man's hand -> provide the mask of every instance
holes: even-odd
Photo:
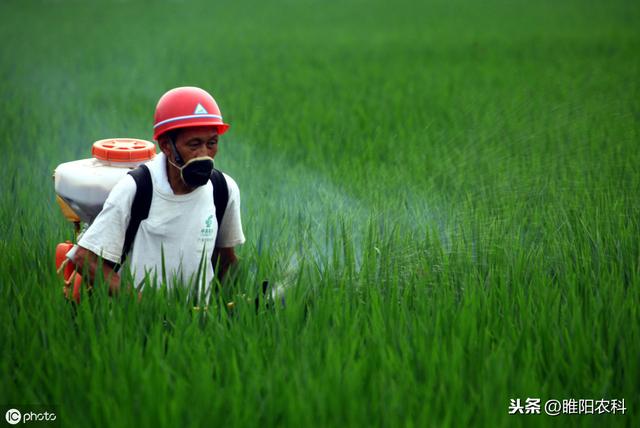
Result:
[[[238,260],[235,252],[234,247],[223,248],[215,247],[212,257],[212,261],[213,265],[216,270],[216,276],[221,283],[226,274],[231,266],[236,264]]]
[[[73,262],[78,268],[78,272],[84,272],[85,265],[88,273],[88,278],[86,278],[90,284],[94,284],[96,272],[98,271],[98,264],[100,259],[96,254],[91,251],[79,246],[73,258]],[[115,271],[108,263],[102,263],[102,272],[105,283],[107,283],[109,287],[109,295],[113,295],[119,292],[121,279],[119,275]]]

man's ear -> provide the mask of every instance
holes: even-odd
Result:
[[[170,144],[169,139],[165,136],[161,136],[158,140],[158,144],[160,149],[166,156],[170,158],[171,150],[169,144]]]

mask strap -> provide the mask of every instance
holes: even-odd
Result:
[[[178,152],[177,149],[176,145],[173,139],[174,138],[169,137],[170,145],[172,152],[175,158],[177,163],[180,165],[184,165],[184,162],[182,158]]]

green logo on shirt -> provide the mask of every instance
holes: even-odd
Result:
[[[201,233],[200,240],[208,241],[212,239],[214,235],[213,222],[213,215],[210,215],[205,222],[205,227],[201,229]]]

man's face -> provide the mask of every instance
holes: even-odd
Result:
[[[185,163],[194,158],[199,157],[208,156],[215,159],[218,149],[218,133],[216,127],[204,126],[202,127],[194,127],[181,129],[175,140],[177,150]],[[160,146],[164,153],[171,159],[175,161],[168,142],[166,142]]]

